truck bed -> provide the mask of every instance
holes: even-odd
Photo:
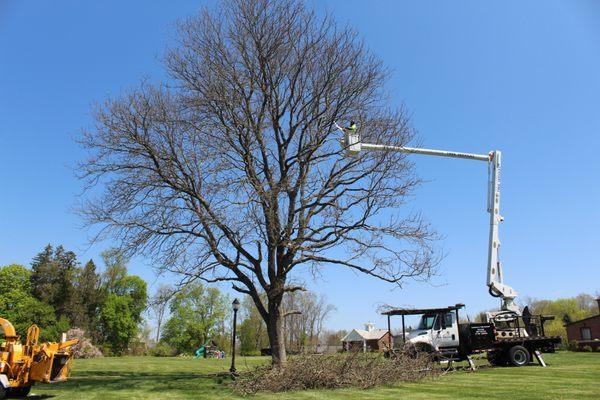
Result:
[[[521,345],[533,350],[540,350],[544,352],[553,352],[555,345],[561,342],[560,336],[515,336],[503,338],[496,338],[493,324],[489,323],[465,323],[459,324],[460,348],[461,352],[465,354],[479,353],[504,348],[508,348],[517,345]]]

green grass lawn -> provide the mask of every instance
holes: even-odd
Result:
[[[434,379],[419,383],[395,385],[368,390],[346,389],[340,390],[292,392],[280,394],[262,394],[248,397],[255,400],[273,399],[468,399],[600,399],[600,353],[563,353],[544,355],[549,367],[543,368],[536,365],[519,368],[481,368],[475,372],[455,371]],[[38,398],[69,399],[236,399],[240,397],[232,393],[227,381],[217,375],[228,370],[230,360],[177,358],[125,357],[88,360],[76,360],[70,382],[53,385],[35,385],[32,391]],[[242,370],[267,362],[267,358],[239,358],[238,370]]]

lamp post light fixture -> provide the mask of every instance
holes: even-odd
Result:
[[[236,375],[235,360],[235,351],[236,339],[237,317],[237,312],[240,307],[240,302],[236,297],[232,303],[233,313],[234,311],[233,320],[232,343],[232,360],[230,369],[230,373],[234,376]]]

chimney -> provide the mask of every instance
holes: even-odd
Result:
[[[370,322],[369,322],[365,324],[365,330],[368,332],[370,332],[374,330],[374,324]]]
[[[597,302],[598,308],[598,312],[600,315],[600,297],[599,296],[596,300]]]

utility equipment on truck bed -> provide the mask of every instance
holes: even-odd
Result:
[[[526,318],[502,318],[483,323],[459,323],[459,310],[465,305],[458,305],[442,308],[420,309],[391,309],[381,313],[388,317],[388,329],[391,333],[390,318],[394,316],[402,316],[402,330],[401,343],[389,343],[390,348],[398,347],[411,348],[417,351],[431,353],[441,360],[458,361],[469,360],[469,355],[486,352],[491,365],[505,365],[522,366],[528,364],[535,356],[542,366],[546,366],[540,352],[554,352],[554,346],[560,342],[561,338],[557,336],[545,336],[544,329],[544,322],[553,318],[530,315]],[[406,315],[421,315],[420,323],[416,329],[406,332],[405,319]]]
[[[78,343],[78,339],[67,341],[63,339],[60,343],[50,342],[38,344],[40,330],[37,325],[33,325],[28,328],[25,344],[21,343],[12,324],[6,319],[0,318],[0,325],[5,338],[0,337],[0,400],[7,396],[22,397],[27,396],[34,382],[56,383],[67,380],[72,366],[73,355],[71,347]]]

